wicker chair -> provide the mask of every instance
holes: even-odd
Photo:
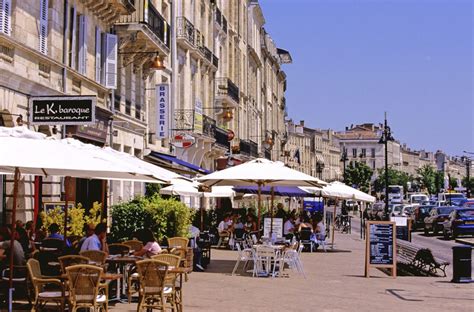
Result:
[[[141,241],[137,240],[129,240],[122,243],[130,247],[130,250],[138,251],[142,250],[143,246],[143,243]]]
[[[75,255],[68,255],[66,256],[62,256],[58,258],[61,267],[61,271],[64,275],[66,272],[66,267],[73,265],[84,264],[88,264],[89,262],[89,258],[83,256]]]
[[[70,290],[71,311],[74,312],[81,308],[93,309],[94,311],[98,308],[102,308],[106,311],[108,311],[107,295],[99,295],[99,289],[100,281],[103,270],[99,267],[91,265],[74,265],[66,268]]]
[[[69,302],[67,302],[68,294],[65,290],[63,284],[59,279],[49,278],[42,276],[39,262],[35,259],[28,259],[27,266],[29,274],[29,278],[32,284],[33,284],[35,300],[31,311],[36,311],[44,306],[48,303],[53,303],[59,306],[61,311],[65,311],[65,304]],[[44,285],[56,285],[59,289],[56,291],[51,290],[45,291],[44,289]]]
[[[96,263],[101,266],[105,264],[106,259],[107,255],[105,252],[97,250],[88,250],[80,252],[80,255],[85,257],[89,259],[91,261]]]
[[[139,293],[140,295],[137,310],[139,312],[148,309],[160,309],[164,312],[166,308],[170,308],[174,311],[178,310],[175,302],[176,294],[172,287],[166,287],[166,279],[168,275],[168,263],[152,259],[149,260],[137,261],[137,268],[139,275],[140,288]]]
[[[131,249],[128,245],[124,244],[116,243],[115,244],[111,244],[108,246],[110,255],[127,255],[130,253],[130,249]]]
[[[189,241],[189,239],[184,237],[171,237],[173,238],[168,238],[168,247],[171,248],[180,248],[184,249],[187,248]]]

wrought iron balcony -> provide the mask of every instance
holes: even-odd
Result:
[[[119,19],[119,15],[127,15],[132,14],[136,10],[135,5],[135,0],[104,0],[99,3],[96,1],[90,1],[92,0],[84,1],[84,0],[80,2],[82,2],[91,12],[93,14],[102,20],[110,22],[114,22]]]
[[[174,129],[172,130],[181,131],[194,131],[194,110],[192,109],[176,109],[174,112]]]
[[[222,16],[222,26],[224,33],[227,33],[227,21],[225,17],[226,16]]]
[[[216,141],[215,143],[219,145],[228,149],[230,148],[230,143],[228,139],[228,131],[225,129],[219,127],[215,127],[215,135],[214,137]]]
[[[209,63],[210,64],[212,64],[213,58],[213,54],[208,48],[204,46],[200,46],[199,48],[204,57]]]
[[[258,144],[250,140],[240,140],[240,153],[251,157],[258,157]]]
[[[216,78],[216,95],[221,98],[225,97],[229,97],[238,104],[240,99],[239,88],[229,79],[224,77],[222,78]]]
[[[216,70],[218,69],[219,61],[219,60],[216,55],[213,54],[212,57],[212,64],[215,68]]]
[[[158,40],[160,44],[164,45],[168,50],[170,47],[170,27],[163,17],[153,5],[150,0],[134,0],[136,10],[132,14],[120,17],[119,21],[115,24],[118,26],[123,25],[136,25],[136,26],[125,29],[130,32],[135,32],[138,30],[142,31],[145,35],[138,39]],[[136,50],[136,46],[132,48]]]
[[[215,17],[216,23],[220,26],[222,26],[222,18],[223,16],[219,8],[217,6],[215,9]]]
[[[209,137],[214,138],[215,138],[216,128],[216,121],[213,119],[205,115],[203,115],[203,134]]]
[[[195,43],[195,30],[194,26],[186,17],[182,16],[178,17],[177,18],[177,39],[182,42],[188,45],[190,48],[194,47]]]

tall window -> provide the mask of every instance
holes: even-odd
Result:
[[[375,158],[375,148],[372,148],[371,151],[371,157],[374,158]]]
[[[11,35],[11,17],[12,11],[11,4],[12,0],[0,0],[0,33],[2,33],[6,35]]]
[[[353,148],[352,150],[353,158],[357,158],[357,148]]]
[[[364,158],[366,157],[366,149],[364,148],[362,148],[361,153],[361,157]]]

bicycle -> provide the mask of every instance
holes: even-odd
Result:
[[[350,231],[350,227],[349,216],[340,214],[336,216],[334,225],[336,230],[340,231],[342,233],[349,233]]]

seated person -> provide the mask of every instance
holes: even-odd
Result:
[[[311,221],[307,215],[303,216],[303,222],[300,223],[298,229],[298,230],[300,233],[303,228],[309,228],[313,233],[313,228],[311,222]]]
[[[153,233],[150,229],[145,229],[139,234],[140,238],[144,245],[142,249],[133,253],[136,256],[143,256],[149,258],[162,252],[162,249],[156,240]]]
[[[189,231],[191,235],[190,245],[193,249],[194,256],[193,258],[194,270],[197,271],[202,272],[205,270],[201,263],[202,259],[202,251],[200,247],[198,246],[197,241],[200,235],[200,229],[190,224]]]
[[[55,223],[53,223],[49,226],[48,230],[50,234],[45,238],[48,239],[53,239],[64,240],[64,236],[61,234],[59,234],[59,225]],[[69,240],[66,240],[66,245],[67,247],[71,247],[71,242],[70,244]]]
[[[7,254],[7,258],[5,260],[6,263],[9,263],[10,256],[11,238],[11,234],[10,229],[6,227],[2,227],[0,230],[0,248],[5,250]],[[18,239],[18,234],[16,231],[16,238],[13,244],[13,265],[25,265],[25,253],[20,243],[17,239]]]
[[[294,221],[294,217],[292,216],[290,216],[286,222],[284,224],[283,235],[284,233],[285,238],[290,239],[291,239],[293,235],[296,228],[295,229]],[[288,238],[289,237],[291,238]]]
[[[88,223],[84,224],[84,231],[83,229],[85,236],[82,238],[81,238],[77,245],[77,250],[79,250],[80,251],[85,240],[89,237],[93,235],[95,230],[95,225],[93,224],[86,224]]]
[[[94,234],[87,238],[86,238],[81,247],[80,251],[93,250],[97,250],[106,252],[108,255],[108,246],[106,242],[106,237],[107,227],[105,223],[100,223],[95,227]]]
[[[257,224],[254,219],[254,217],[250,214],[247,215],[247,220],[244,226],[244,229],[248,232],[253,232],[257,231]]]
[[[229,236],[232,231],[232,222],[230,216],[225,216],[223,220],[219,223],[218,228],[219,236]]]
[[[242,222],[241,217],[238,217],[235,222],[233,228],[234,229],[244,229],[244,224]]]
[[[315,232],[317,240],[322,241],[325,239],[326,235],[326,228],[322,219],[323,218],[318,218],[318,221]]]

